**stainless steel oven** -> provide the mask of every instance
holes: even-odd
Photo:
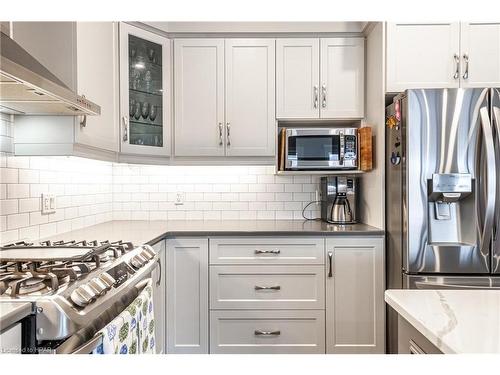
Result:
[[[356,128],[295,128],[286,130],[285,157],[285,169],[294,170],[321,170],[344,169],[357,169],[358,165],[358,141]]]

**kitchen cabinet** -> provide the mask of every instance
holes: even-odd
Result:
[[[318,310],[250,310],[232,311],[223,310],[219,311],[211,311],[211,318],[210,353],[216,354],[325,354],[325,320],[324,311]]]
[[[324,255],[325,239],[320,237],[293,237],[278,236],[266,237],[254,236],[250,237],[213,237],[209,238],[210,250],[210,353],[279,353],[283,354],[302,353],[325,353],[325,294]]]
[[[275,146],[275,39],[225,39],[225,110],[226,132],[226,156],[274,156]]]
[[[494,87],[500,85],[500,23],[463,23],[453,22],[451,23],[435,23],[423,24],[387,23],[387,49],[386,53],[387,67],[386,92],[397,92],[413,88],[445,88]]]
[[[387,83],[386,92],[399,92],[411,88],[452,88],[459,87],[460,43],[460,25],[457,21],[449,23],[423,23],[419,24],[399,23],[387,23],[387,42],[386,65]]]
[[[162,36],[125,23],[120,23],[120,102],[121,124],[120,129],[121,153],[168,157],[170,152],[170,135],[171,131],[170,120],[171,116],[170,103],[170,40]]]
[[[262,39],[175,39],[174,44],[174,64],[175,118],[174,122],[175,140],[175,156],[273,156],[275,151],[275,40]]]
[[[70,116],[15,116],[15,131],[15,155],[70,155],[89,156],[112,160],[118,150],[118,106],[119,102],[118,81],[118,25],[114,22],[13,22],[12,27],[13,39],[37,59],[71,89],[101,106],[101,116],[87,116],[83,123],[83,118]]]
[[[421,333],[404,318],[398,314],[398,354],[441,354],[443,353]]]
[[[223,156],[225,139],[224,106],[224,39],[174,39],[174,84],[175,106],[174,112],[175,156]]]
[[[277,118],[319,118],[319,75],[320,63],[319,38],[281,38],[276,40],[276,74],[277,86],[276,90],[277,102]]]
[[[174,238],[167,239],[166,246],[167,311],[167,353],[179,354],[184,353],[194,353],[199,354],[208,353],[208,334],[209,330],[208,319],[209,306],[208,301],[208,238]]]
[[[384,257],[383,252],[384,246],[382,237],[330,237],[326,241],[326,353],[357,353],[361,354],[376,353],[384,353],[385,347],[384,341],[385,333],[384,322],[385,318],[384,289]]]
[[[286,38],[277,40],[277,60],[276,64],[277,74],[277,117],[281,119],[292,119],[296,118],[311,119],[321,118],[326,119],[360,118],[364,117],[364,38],[354,37],[350,38]]]
[[[160,262],[159,264],[152,273],[152,282],[155,283],[153,290],[154,311],[155,321],[155,332],[156,350],[157,354],[166,354],[166,282],[165,278],[166,256],[166,241],[162,240],[151,247],[159,254]]]
[[[500,23],[461,23],[460,41],[461,45],[461,87],[467,88],[472,87],[500,87]]]

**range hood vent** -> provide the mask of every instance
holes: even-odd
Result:
[[[0,112],[19,115],[100,115],[100,106],[73,92],[52,73],[6,34],[0,32],[1,36],[0,43]]]

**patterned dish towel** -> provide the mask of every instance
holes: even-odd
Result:
[[[117,317],[97,333],[103,335],[103,342],[94,350],[93,354],[155,354],[155,328],[154,313],[151,280],[135,300]]]

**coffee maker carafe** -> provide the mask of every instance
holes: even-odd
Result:
[[[336,224],[352,224],[357,222],[357,199],[358,181],[356,177],[340,176],[321,177],[321,217],[323,221]]]

